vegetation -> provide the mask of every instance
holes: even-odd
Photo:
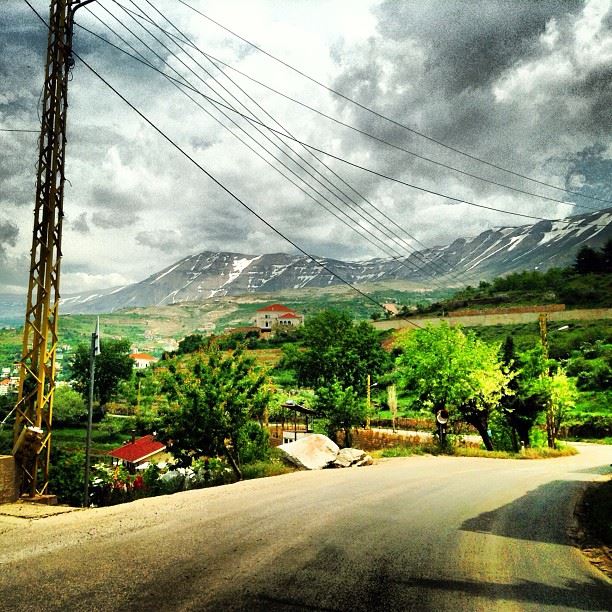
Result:
[[[238,478],[242,477],[240,465],[243,460],[264,459],[267,446],[267,434],[261,426],[270,395],[263,376],[255,369],[253,360],[245,356],[241,350],[225,355],[213,345],[205,352],[197,352],[188,362],[169,362],[163,388],[169,397],[169,406],[162,410],[158,424],[160,437],[167,441],[179,465],[189,467],[193,460],[203,456],[225,456]]]
[[[400,386],[410,393],[414,402],[436,413],[444,408],[449,412],[451,420],[463,420],[476,428],[488,450],[494,450],[489,431],[489,417],[509,390],[511,376],[503,369],[499,359],[497,347],[487,345],[470,332],[464,333],[461,328],[443,324],[436,327],[430,326],[415,331],[408,336],[401,347],[402,353],[398,358],[396,364]]]
[[[101,406],[105,406],[113,396],[122,380],[126,380],[131,377],[134,361],[129,357],[130,351],[130,344],[128,340],[101,339],[101,353],[95,357],[94,396]],[[91,347],[81,343],[78,347],[70,364],[71,375],[75,389],[81,393],[84,397],[88,397],[90,380],[90,363]]]
[[[388,369],[390,362],[388,353],[382,348],[380,337],[371,325],[364,321],[355,323],[349,313],[345,311],[328,310],[317,313],[305,322],[302,333],[302,351],[296,345],[289,345],[284,348],[284,357],[281,367],[294,370],[298,385],[315,388],[328,387],[335,383],[365,391],[367,375],[374,377],[381,375]]]

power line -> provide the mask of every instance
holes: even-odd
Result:
[[[501,213],[539,221],[546,221],[570,224],[575,221],[563,219],[554,219],[510,211],[480,204],[424,188],[378,172],[369,168],[356,164],[310,144],[290,136],[263,123],[258,120],[239,111],[233,107],[208,96],[184,81],[177,81],[210,102],[240,116],[251,123],[256,124],[284,138],[289,139],[308,148],[364,171],[371,173],[385,179],[443,198],[460,203]],[[175,79],[148,62],[144,61],[146,65],[171,80],[176,81]],[[119,47],[110,43],[114,47],[137,60],[141,61]],[[107,42],[104,38],[89,30],[82,28]],[[156,54],[158,58],[167,64],[160,56]],[[139,40],[151,50],[140,38]]]
[[[334,194],[355,212],[360,218],[379,230],[387,237],[400,244],[401,248],[408,249],[411,254],[415,256],[426,266],[430,266],[436,275],[445,273],[424,258],[420,252],[410,245],[394,231],[383,225],[380,220],[375,218],[376,223],[373,223],[370,217],[364,217],[365,211],[362,205],[358,203],[348,194],[332,182],[320,172],[301,155],[290,148],[301,159],[320,176],[354,204],[361,212],[357,211],[346,202]],[[176,42],[177,37],[168,32],[147,15],[143,9],[137,6],[134,0],[129,1],[138,8],[140,14],[147,22],[155,26],[174,42],[191,59],[210,76],[212,76],[183,47],[181,43],[185,42],[191,47],[197,49],[193,42],[167,17],[160,12],[149,0],[144,0],[181,36],[181,42]],[[299,143],[307,152],[344,185],[353,191],[358,197],[362,199],[378,214],[394,225],[413,240],[419,242],[399,225],[354,188],[335,172],[322,160],[311,152],[303,144]],[[205,58],[243,94],[288,135],[293,141],[298,142],[289,131],[264,108],[226,74],[209,58],[204,54]],[[234,95],[224,88],[246,111],[246,106]],[[424,270],[417,265],[413,264],[420,272]],[[260,120],[258,123],[268,129]],[[273,131],[277,138],[279,138],[277,131]],[[216,78],[212,78],[223,87]]]
[[[228,130],[246,146],[257,155],[266,163],[281,174],[285,178],[309,197],[316,203],[343,223],[352,230],[356,232],[375,246],[380,246],[375,244],[368,236],[364,236],[360,231],[368,231],[360,226],[356,227],[350,224],[345,220],[332,211],[297,184],[296,183],[268,161],[243,140],[233,132],[225,125],[214,117],[212,118],[219,122],[221,126]],[[306,182],[290,168],[280,160],[276,157],[272,155],[280,164],[295,176],[332,206],[342,214],[345,214],[353,223],[356,221],[344,213],[326,197]],[[167,65],[174,71],[178,73],[175,69],[171,66],[158,54],[154,50],[138,37],[124,24],[121,21],[120,23],[159,59]],[[254,140],[252,136],[245,131],[235,122],[224,113],[221,110],[221,113],[239,129],[241,130],[259,146],[263,148],[269,155],[270,153],[263,145]],[[376,236],[372,236],[372,234],[368,232],[374,239],[379,241],[382,248],[388,254],[391,249],[381,240]],[[186,94],[190,99],[210,116],[212,116],[192,98]],[[399,261],[398,254],[395,250],[395,256],[391,258]],[[171,53],[176,57],[171,50],[164,46],[165,49]],[[183,85],[183,83],[179,81],[179,90]],[[110,13],[108,13],[116,19],[118,18]],[[145,31],[149,33],[145,27]],[[278,146],[277,148],[283,152]],[[293,159],[293,163],[296,163]],[[180,61],[184,64],[181,59]]]
[[[399,258],[398,255],[399,255],[396,250],[392,249],[377,236],[374,235],[365,228],[360,225],[355,226],[348,223],[343,219],[336,214],[315,198],[310,194],[306,192],[298,185],[288,177],[281,172],[280,172],[282,176],[288,180],[296,186],[316,203],[324,208],[324,209],[350,228],[353,231],[355,231],[362,237],[372,244],[374,244],[370,236],[381,244],[384,251],[394,250],[394,255],[392,258],[397,261],[403,266],[405,265],[403,261],[401,255]],[[151,47],[140,38],[134,34],[134,32],[127,27],[123,22],[119,21],[117,17],[109,13],[113,18],[120,22],[123,27],[125,28],[143,44],[147,48],[161,61],[167,65],[175,72],[178,72],[173,67],[168,64],[164,58],[151,49]],[[341,214],[347,217],[353,223],[355,223],[355,219],[351,218],[348,214],[340,209],[327,198],[322,194],[307,183],[305,183],[311,189],[321,197],[333,207]],[[143,29],[166,49],[170,53],[175,57],[197,77],[201,79],[199,75],[195,74],[191,68],[184,63],[181,59],[176,56],[176,54],[162,43],[145,28],[140,24]],[[239,129],[243,131],[249,138],[254,139],[251,135],[246,132],[235,122],[224,113],[221,113]],[[273,156],[277,161],[293,174],[300,180],[304,182],[304,180],[296,174],[281,161],[277,157]],[[255,151],[246,143],[238,136],[233,132],[229,130],[231,133],[256,154],[260,157],[262,156]],[[184,84],[184,78],[180,74],[182,81],[177,81],[180,85],[179,89],[181,89]],[[265,158],[261,158],[267,163],[274,169],[277,171],[280,171],[272,165]],[[129,9],[125,9],[125,7],[120,7],[134,19]],[[420,271],[423,272],[423,271],[417,264],[413,262],[414,267]],[[270,154],[265,147],[256,141],[255,141],[257,145],[263,148],[269,154]],[[188,97],[201,108],[203,108],[190,96],[186,96]],[[319,182],[319,184],[323,184],[314,177],[306,170],[307,174]],[[285,152],[276,145],[275,145],[283,154],[287,155],[287,153]],[[258,132],[271,142],[259,129]],[[231,106],[224,106],[231,110],[236,110]],[[294,163],[295,163],[299,166],[295,160],[290,157],[289,159]],[[220,123],[225,129],[230,129],[221,122]],[[112,28],[103,22],[101,22],[112,31]],[[231,96],[232,94],[225,87],[221,85]],[[423,257],[416,250],[414,253],[421,257]],[[203,68],[206,73],[213,78],[211,74]],[[372,224],[369,219],[365,219],[366,222]],[[364,236],[362,232],[367,232],[368,236]],[[149,65],[149,62],[144,62],[148,65]],[[166,77],[165,73],[161,73]],[[194,87],[188,86],[192,89]],[[120,6],[119,3],[115,2]],[[137,53],[141,55],[138,51]],[[140,7],[138,7],[141,11]],[[105,9],[107,12],[109,11]],[[206,110],[207,114],[209,114]],[[214,120],[218,121],[217,119]]]
[[[576,196],[611,204],[612,201],[566,189],[517,172],[483,159],[454,147],[416,130],[362,104],[339,91],[321,82],[310,76],[248,40],[189,4],[184,0],[177,0],[182,4],[212,23],[236,37],[250,46],[303,77],[341,98],[360,108],[405,130],[458,154],[493,168],[523,179],[560,191]]]
[[[596,211],[600,209],[536,193],[480,176],[415,152],[343,121],[321,111],[258,80],[209,53],[202,50],[177,29],[191,47],[209,60],[217,63],[231,70],[262,87],[327,119],[335,123],[399,151],[410,155],[421,160],[475,179],[483,182],[526,195],[561,204],[570,204],[578,208]],[[145,14],[140,16],[157,27],[168,36],[175,39],[179,37],[162,28]],[[583,197],[589,197],[584,194],[574,194]],[[146,0],[158,13],[157,8]],[[606,199],[601,201],[608,202]],[[228,78],[227,74],[223,73]]]
[[[161,136],[219,187],[239,204],[257,218],[266,226],[300,252],[314,263],[373,304],[387,312],[384,306],[343,278],[305,250],[269,222],[207,170],[186,151],[116,89],[74,50],[73,55],[79,59],[87,68]],[[414,323],[415,327],[421,327]]]
[[[33,133],[40,133],[40,130],[28,129],[18,129],[0,128],[1,133],[2,132],[12,132]]]

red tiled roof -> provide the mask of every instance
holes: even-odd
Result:
[[[147,435],[111,451],[108,454],[113,457],[132,463],[140,461],[152,455],[165,449],[166,445],[156,440],[153,435]]]
[[[279,316],[279,319],[300,319],[301,317],[292,312],[289,312],[285,314]]]
[[[145,353],[134,353],[129,355],[130,358],[134,359],[147,360],[154,361],[157,359],[156,358],[149,354]]]
[[[293,312],[291,309],[281,304],[276,303],[259,309],[258,308],[257,312],[282,312],[284,313]]]
[[[0,385],[10,385],[11,383],[11,382],[10,378],[5,378],[7,379],[0,380]]]

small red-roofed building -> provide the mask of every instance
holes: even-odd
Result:
[[[269,332],[276,328],[283,328],[285,329],[302,325],[304,320],[303,316],[292,309],[280,304],[273,304],[256,310],[255,325],[263,332]]]
[[[150,367],[153,363],[157,363],[158,359],[151,355],[147,353],[133,353],[128,356],[135,361],[134,367],[137,369],[144,369]]]
[[[153,458],[166,450],[166,445],[156,439],[154,435],[150,434],[137,439],[133,438],[130,442],[127,442],[121,446],[108,452],[108,454],[113,460],[113,464],[117,464],[121,462],[129,471],[133,472],[137,466],[149,461]]]
[[[7,395],[11,389],[11,382],[10,378],[6,378],[2,380],[0,380],[0,395]]]

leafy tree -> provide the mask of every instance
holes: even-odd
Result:
[[[86,404],[82,395],[67,385],[62,385],[57,387],[54,393],[53,414],[53,424],[63,426],[77,425],[86,420],[88,411]]]
[[[200,334],[191,334],[179,341],[178,345],[177,354],[184,354],[193,353],[197,351],[201,350],[207,346],[209,342],[207,338],[206,338]]]
[[[262,420],[270,395],[263,376],[255,368],[253,359],[245,356],[240,349],[228,355],[223,354],[217,347],[211,346],[205,351],[195,354],[189,361],[173,364],[166,376],[164,390],[168,393],[170,405],[161,411],[160,437],[168,441],[175,457],[182,466],[189,466],[193,460],[203,456],[226,456],[238,479],[242,477],[240,465],[247,455],[252,456],[256,455],[252,445],[259,443],[262,447],[265,435],[255,430],[255,426],[262,429],[253,419]]]
[[[446,409],[453,420],[463,420],[475,427],[481,436],[487,450],[494,450],[488,430],[488,421],[491,411],[496,409],[503,395],[512,392],[507,388],[512,377],[502,366],[497,353],[499,347],[489,345],[480,340],[472,332],[464,333],[460,327],[451,327],[445,323],[435,327],[431,326],[413,331],[402,343],[403,353],[398,357],[396,362],[400,384],[407,390],[413,391],[420,402],[435,413],[439,410]]]
[[[83,506],[84,476],[85,456],[83,452],[70,452],[57,448],[53,447],[50,465],[49,478],[49,490],[56,494],[60,502],[68,504],[72,506]]]
[[[322,387],[317,390],[314,405],[316,412],[325,419],[325,425],[328,435],[332,440],[337,441],[337,431],[344,431],[344,445],[349,448],[352,443],[352,428],[363,426],[366,420],[368,411],[364,400],[360,399],[351,387],[343,389],[341,384],[336,381],[328,387]]]
[[[575,269],[579,274],[598,273],[604,272],[606,263],[604,254],[597,251],[588,246],[583,246],[579,251],[576,257]]]
[[[567,376],[565,372],[562,368],[557,368],[555,372],[550,375],[546,374],[533,381],[532,386],[533,391],[543,400],[546,411],[547,439],[549,448],[554,448],[558,434],[560,424],[567,410],[574,406],[576,397],[576,391],[574,383]]]
[[[539,344],[532,350],[519,355],[515,352],[513,337],[508,335],[501,349],[501,360],[507,370],[512,376],[508,384],[509,393],[503,395],[500,401],[503,416],[511,429],[512,450],[519,451],[519,441],[527,448],[530,444],[530,432],[538,417],[545,407],[545,401],[533,386],[533,381],[539,379],[547,370],[547,363],[542,348]]]
[[[102,407],[107,404],[117,389],[120,382],[131,377],[134,361],[129,357],[130,351],[130,344],[128,340],[118,339],[101,339],[101,353],[95,359],[95,371],[94,394]],[[70,365],[74,388],[81,393],[84,397],[88,397],[90,376],[90,357],[91,347],[83,344],[78,346]]]
[[[284,366],[295,368],[298,384],[315,388],[332,386],[335,381],[346,387],[350,386],[356,390],[365,388],[367,374],[376,377],[388,368],[390,359],[380,342],[376,330],[367,322],[354,323],[349,313],[335,310],[325,310],[307,319],[303,327],[303,346],[306,350],[300,351],[293,347],[285,350]]]

